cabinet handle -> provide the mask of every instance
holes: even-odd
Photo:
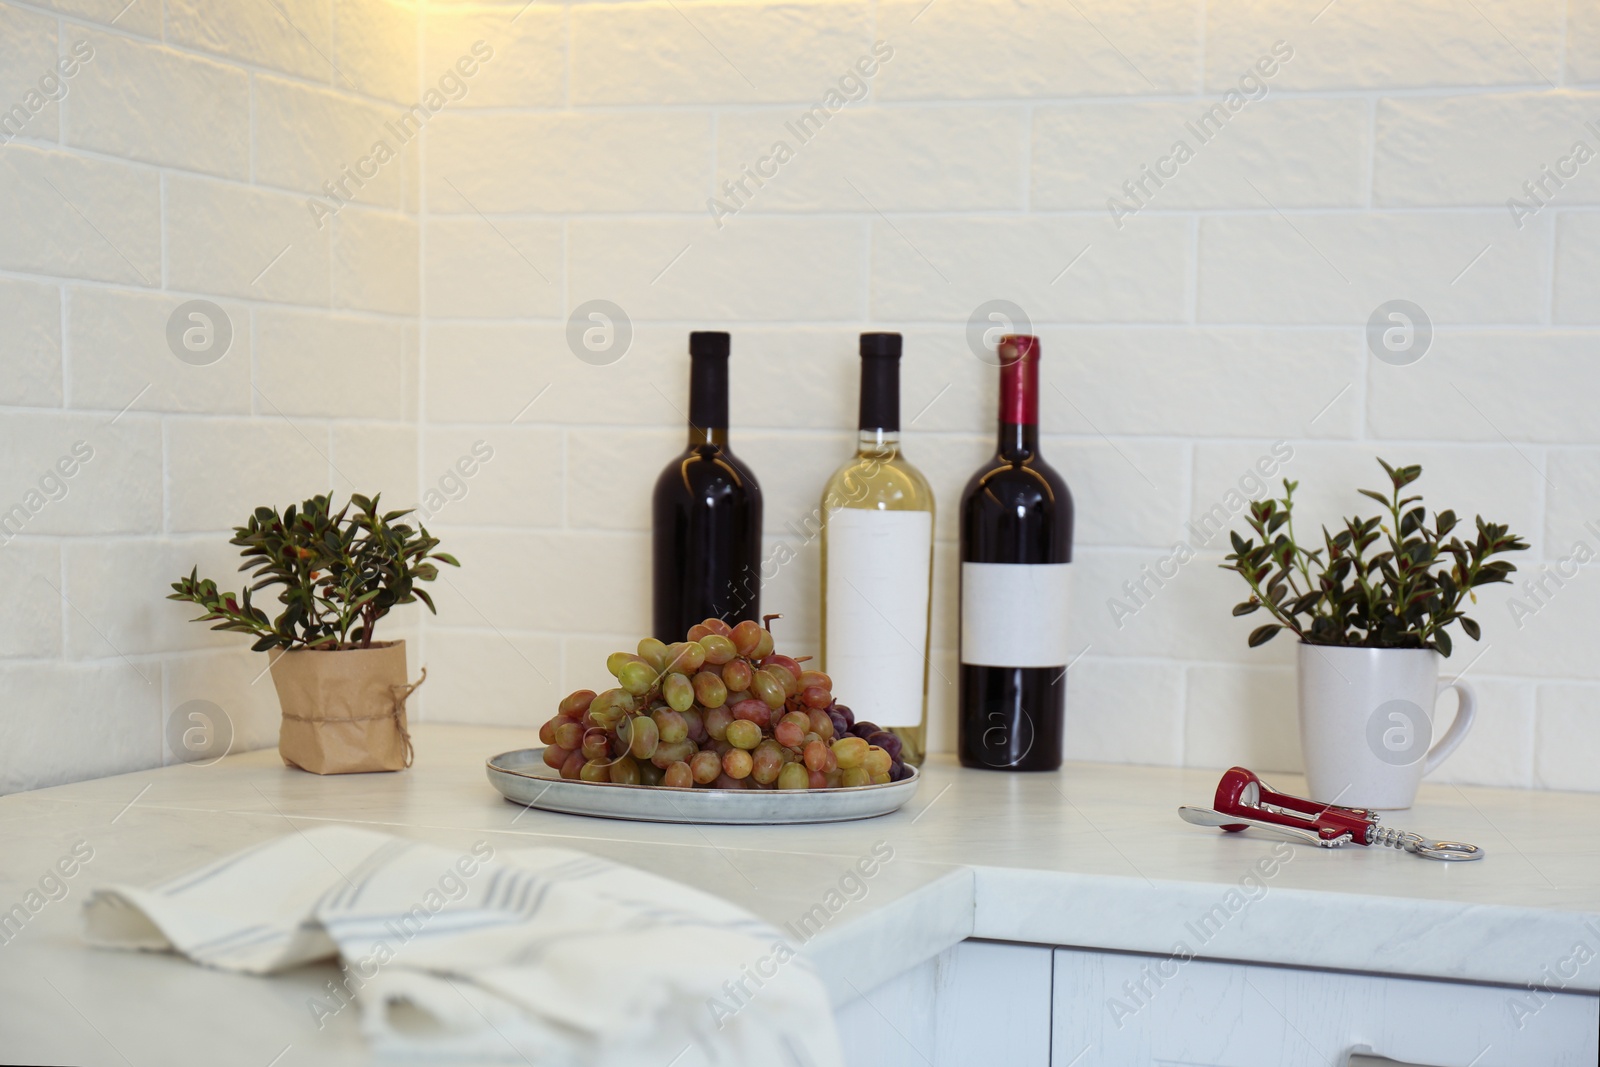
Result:
[[[1400,1061],[1378,1055],[1364,1049],[1352,1049],[1349,1053],[1344,1067],[1429,1067],[1429,1065],[1415,1064],[1408,1061]]]

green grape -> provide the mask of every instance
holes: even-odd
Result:
[[[584,731],[583,727],[575,721],[565,719],[554,731],[554,743],[569,751],[581,748]]]
[[[769,673],[781,683],[786,696],[795,695],[798,691],[798,684],[795,674],[781,663],[767,663],[762,669]]]
[[[874,785],[887,784],[891,781],[891,775],[887,772],[880,772],[869,774],[869,782]]]
[[[650,786],[657,786],[663,784],[664,776],[663,770],[651,762],[638,763],[638,768],[641,785]]]
[[[871,784],[870,777],[865,769],[861,767],[844,768],[841,773],[840,784],[844,787],[857,787]]]
[[[736,748],[727,753],[723,758],[723,771],[729,778],[740,780],[747,778],[753,770],[753,759],[749,752]]]
[[[610,768],[609,763],[596,759],[590,759],[582,767],[580,771],[580,779],[587,782],[610,782]]]
[[[774,647],[774,642],[771,632],[763,628],[754,651],[750,658],[759,661],[772,654]]]
[[[542,757],[544,763],[553,769],[558,769],[565,763],[571,751],[556,745],[549,745],[544,750]]]
[[[829,750],[821,740],[808,743],[804,748],[804,764],[810,771],[827,771]]]
[[[637,647],[637,654],[648,663],[658,672],[664,671],[668,662],[667,647],[664,643],[652,637],[646,637],[640,641]]]
[[[833,742],[832,750],[836,757],[840,768],[845,769],[854,769],[862,767],[870,745],[862,737],[848,736]]]
[[[728,742],[736,748],[746,750],[753,749],[761,742],[761,728],[754,723],[743,719],[731,722],[726,729],[726,737]],[[741,774],[733,777],[743,777]]]
[[[692,788],[695,781],[689,764],[682,761],[677,761],[670,765],[665,771],[660,784],[675,788]]]
[[[748,691],[753,675],[753,670],[750,664],[742,659],[734,659],[722,667],[721,676],[729,693]]]
[[[618,680],[625,691],[634,696],[643,696],[654,686],[658,673],[651,665],[640,659],[636,658],[622,665],[618,673]]]
[[[892,765],[892,758],[887,751],[877,746],[869,746],[861,765],[871,775],[887,775]]]
[[[697,642],[712,632],[704,623],[697,623],[689,628],[686,638],[689,641],[693,641]]]
[[[640,781],[640,772],[638,763],[630,756],[624,755],[617,758],[611,765],[609,769],[609,781],[614,784],[629,785],[638,785]]]
[[[583,689],[571,693],[561,701],[558,710],[559,714],[574,718],[582,717],[597,694],[591,690]]]
[[[571,780],[580,778],[581,770],[587,760],[581,751],[575,751],[570,753],[566,761],[560,769],[560,778]]]
[[[695,782],[702,785],[708,785],[715,781],[722,773],[722,757],[716,751],[704,750],[696,753],[689,761],[689,766]]]
[[[680,742],[670,743],[659,743],[651,759],[657,767],[665,768],[674,762],[690,760],[697,750],[696,745],[692,742],[685,740]]]
[[[663,682],[663,695],[672,709],[681,712],[692,706],[695,698],[694,688],[688,677],[679,673],[670,673]]]
[[[832,740],[834,732],[832,719],[826,712],[816,709],[809,709],[810,730],[814,732],[824,741]]]
[[[633,654],[619,651],[609,655],[606,663],[608,671],[614,676],[619,677],[623,667],[629,663],[642,662],[642,658]]]
[[[752,690],[768,707],[775,710],[783,706],[785,699],[785,694],[782,683],[772,674],[764,669],[755,672],[752,683]]]
[[[621,689],[610,689],[597,696],[588,709],[588,715],[598,724],[609,726],[613,725],[625,715],[633,711],[636,703],[632,695]]]
[[[651,717],[639,716],[625,720],[628,725],[627,738],[631,754],[638,759],[647,760],[654,754],[660,740],[656,722]]]
[[[669,647],[669,671],[683,675],[693,675],[705,662],[705,649],[698,642],[690,641],[677,643]]]
[[[752,620],[745,620],[736,625],[729,636],[735,645],[738,655],[748,658],[753,657],[760,643],[763,630],[759,623]]]
[[[779,774],[777,781],[778,788],[782,790],[803,790],[809,788],[809,774],[804,764],[788,763],[783,766]]]
[[[726,700],[728,692],[726,685],[721,677],[709,671],[702,671],[693,676],[692,682],[695,699],[705,708],[714,708],[722,706]]]
[[[555,743],[556,733],[557,728],[564,722],[569,721],[563,716],[558,715],[546,721],[540,728],[538,734],[541,743],[548,746]]]
[[[659,732],[660,740],[666,743],[675,743],[684,741],[689,733],[686,714],[670,708],[655,711],[652,717]]]
[[[713,666],[722,666],[733,660],[738,655],[737,650],[732,640],[728,637],[717,634],[712,634],[699,639],[699,643],[705,651],[705,664]]]

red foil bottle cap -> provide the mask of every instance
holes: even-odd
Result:
[[[1040,343],[1037,337],[1029,335],[1004,335],[999,342],[998,351],[1001,367],[1000,422],[1035,426],[1038,422],[1038,364],[1040,356]]]

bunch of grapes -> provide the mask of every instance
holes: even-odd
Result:
[[[800,790],[885,784],[912,774],[902,761],[900,738],[867,722],[857,723],[851,709],[835,702],[828,675],[801,667],[803,660],[776,653],[770,628],[749,620],[733,626],[713,617],[691,628],[685,641],[669,645],[650,637],[639,641],[637,653],[615,652],[606,661],[619,686],[600,693],[582,689],[562,699],[557,714],[540,728],[545,763],[567,779],[649,786]]]

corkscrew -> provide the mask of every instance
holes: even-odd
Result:
[[[1350,842],[1370,846],[1387,846],[1435,860],[1460,861],[1481,859],[1484,853],[1478,846],[1455,841],[1436,841],[1411,832],[1381,825],[1376,811],[1323,804],[1274,791],[1254,773],[1242,767],[1234,767],[1224,773],[1215,793],[1215,809],[1180,805],[1179,814],[1186,821],[1196,825],[1219,827],[1230,833],[1252,828],[1261,829],[1295,841],[1333,849]]]

